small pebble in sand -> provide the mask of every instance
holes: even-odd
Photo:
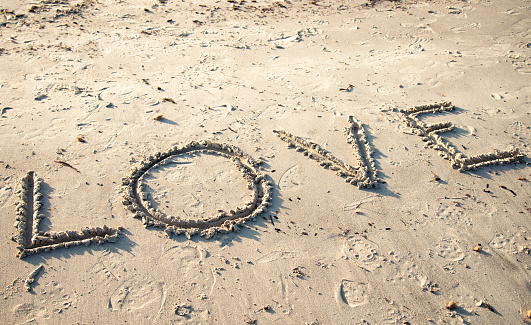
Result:
[[[76,140],[83,143],[86,143],[86,141],[82,135],[80,135],[76,137]]]
[[[526,316],[528,317],[526,318],[531,318],[531,309],[529,311],[528,309]]]
[[[472,249],[477,252],[481,252],[482,251],[482,247],[478,245],[479,246],[476,246]]]
[[[157,120],[162,120],[164,118],[163,114],[159,114],[153,118],[154,120],[159,121]]]
[[[449,301],[446,306],[446,307],[448,310],[452,310],[456,308],[457,306],[456,302],[454,301]]]

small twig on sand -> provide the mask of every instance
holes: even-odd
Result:
[[[437,198],[437,202],[439,200],[445,199],[452,200],[463,199],[467,199],[468,197],[466,196],[464,197],[447,197]]]
[[[498,185],[499,187],[506,190],[510,192],[515,196],[517,196],[517,195],[514,191],[510,189],[505,186],[501,185]]]
[[[68,163],[64,161],[54,160],[54,162],[58,163],[64,166],[66,166],[74,170],[79,173],[81,172],[79,170]]]

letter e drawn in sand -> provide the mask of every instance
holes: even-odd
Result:
[[[425,147],[429,147],[438,151],[440,156],[450,161],[453,168],[460,171],[475,170],[490,165],[498,165],[508,164],[514,162],[523,162],[521,153],[518,148],[506,151],[500,151],[496,150],[492,153],[482,154],[470,157],[466,157],[463,153],[458,152],[456,148],[450,143],[442,139],[438,134],[451,131],[455,128],[453,123],[446,121],[437,123],[427,124],[419,120],[418,116],[422,114],[434,114],[446,111],[453,111],[455,108],[450,101],[426,105],[422,105],[399,110],[407,126],[411,128],[412,132],[420,137],[425,143]]]
[[[43,232],[39,230],[41,222],[45,216],[42,212],[42,196],[41,189],[42,179],[38,178],[34,171],[30,171],[21,180],[21,188],[16,192],[20,199],[16,204],[16,220],[14,224],[16,231],[12,239],[17,245],[18,252],[17,256],[23,258],[26,256],[55,250],[59,248],[77,246],[83,244],[87,246],[92,243],[101,244],[107,242],[116,242],[121,234],[121,227],[116,228],[110,228],[106,226],[101,227],[82,227],[80,231],[69,231],[53,232],[51,231]]]
[[[335,171],[337,175],[345,179],[346,182],[355,185],[359,188],[370,188],[377,187],[378,182],[377,171],[374,160],[372,148],[368,142],[365,133],[362,123],[357,120],[352,116],[349,116],[350,127],[345,127],[343,131],[346,137],[348,145],[349,143],[353,150],[353,154],[357,161],[357,166],[351,166],[345,163],[317,144],[303,139],[285,131],[273,131],[281,140],[287,143],[288,148],[296,148],[296,150],[303,153],[307,157],[316,161],[323,167]]]
[[[133,213],[135,218],[141,219],[145,227],[152,226],[164,228],[168,236],[184,234],[189,238],[194,235],[199,234],[211,239],[216,233],[227,233],[233,231],[238,231],[240,227],[249,220],[253,220],[270,206],[272,185],[270,181],[266,180],[257,168],[260,163],[236,147],[222,143],[216,143],[206,140],[197,141],[193,141],[182,147],[174,147],[166,152],[162,152],[149,156],[136,167],[132,168],[130,176],[122,178],[123,194],[123,203],[127,209]],[[229,159],[241,173],[251,193],[251,199],[246,202],[243,207],[239,207],[228,212],[220,211],[215,215],[205,218],[195,220],[165,215],[162,211],[155,209],[147,198],[142,181],[149,171],[170,162],[173,157],[194,152],[220,156]]]

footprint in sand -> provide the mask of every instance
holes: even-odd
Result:
[[[520,121],[516,121],[512,123],[504,130],[509,134],[518,139],[518,142],[522,142],[520,143],[525,144],[526,140],[524,139],[529,139],[531,136],[531,126],[528,126],[527,124]]]
[[[34,316],[35,310],[36,310],[34,305],[30,303],[24,303],[16,305],[13,309],[13,312],[16,318],[24,318]]]
[[[502,250],[508,253],[515,254],[519,253],[524,252],[531,254],[531,244],[528,239],[529,235],[528,231],[523,227],[519,227],[517,231],[511,232],[506,232],[505,234],[498,232],[496,232],[492,239],[489,241],[489,245],[495,249]]]
[[[150,281],[143,279],[131,279],[123,282],[121,285],[117,287],[113,294],[109,297],[108,308],[112,311],[122,311],[133,312],[145,310],[146,311],[159,308],[163,300],[164,292],[163,288],[164,284],[162,282]]]
[[[26,322],[30,323],[32,318],[37,323],[46,323],[52,317],[52,313],[57,314],[63,313],[70,309],[77,301],[75,297],[64,290],[64,289],[58,282],[52,281],[44,285],[42,289],[36,290],[34,298],[32,302],[28,302],[17,305],[13,308],[13,312],[16,319],[30,319]]]
[[[531,59],[527,56],[521,55],[514,53],[510,52],[509,58],[515,59],[511,62],[515,68],[515,71],[519,73],[524,75],[531,74]],[[520,20],[512,25],[512,30],[518,33],[518,36],[525,38],[529,38],[531,35],[531,19],[525,18]],[[528,41],[523,43],[517,44],[517,47],[528,50],[530,46]]]
[[[258,263],[267,263],[282,259],[293,258],[295,255],[295,253],[288,251],[284,251],[276,250],[268,253],[262,256],[258,259],[255,261]]]
[[[405,75],[416,74],[425,73],[431,69],[432,69],[438,65],[438,62],[436,62],[432,60],[427,60],[424,64],[420,65],[409,65],[404,67],[400,69],[399,70],[400,75]]]
[[[531,59],[526,59],[524,60],[518,61],[514,61],[513,64],[514,68],[515,66],[515,71],[519,73],[520,74],[525,74],[523,75],[531,74]]]
[[[399,69],[400,79],[407,84],[416,84],[423,81],[422,78],[425,74],[434,69],[439,63],[432,60],[430,60],[422,65],[409,65]]]
[[[45,285],[43,291],[40,292],[44,294],[41,297],[41,302],[44,307],[52,302],[54,313],[61,313],[67,310],[73,306],[76,301],[75,297],[73,297],[68,293],[64,289],[60,284],[54,281],[51,281]]]
[[[512,238],[503,234],[497,232],[490,241],[489,244],[492,248],[503,250],[507,252],[514,252],[515,250],[514,240],[511,240]]]
[[[94,264],[90,270],[90,272],[96,275],[100,278],[100,283],[105,286],[114,286],[122,280],[124,276],[123,271],[125,267],[123,262],[118,259],[108,257],[109,256],[99,257],[97,262]]]
[[[367,304],[369,301],[369,286],[367,283],[350,281],[350,280],[343,279],[340,284],[336,299],[338,304],[345,304],[352,308],[358,307]]]
[[[464,74],[464,72],[460,70],[456,70],[458,71],[447,71],[441,72],[436,74],[435,78],[429,79],[428,79],[426,83],[430,86],[435,87],[440,85],[440,82],[455,80],[462,78]]]
[[[471,226],[471,221],[465,212],[463,208],[457,207],[454,205],[439,205],[435,213],[436,217],[438,218],[446,224],[452,227],[458,225],[462,226],[463,225]]]
[[[6,204],[9,198],[12,194],[12,188],[8,186],[3,186],[5,187],[0,187],[0,207],[4,207]]]
[[[346,258],[352,261],[359,267],[367,270],[372,271],[378,268],[382,267],[383,258],[379,254],[366,240],[355,238],[357,239],[350,239],[344,247],[343,246],[342,252]]]
[[[62,130],[67,120],[63,118],[54,118],[49,121],[44,122],[33,129],[29,129],[24,132],[24,139],[28,141],[30,140],[53,139],[58,132],[63,132]]]
[[[453,32],[457,34],[468,32],[473,30],[481,28],[481,24],[479,23],[467,23],[462,26],[458,27],[454,27],[450,29]]]
[[[517,7],[509,9],[502,13],[504,13],[510,15],[519,15],[524,12],[526,12],[526,10],[520,7]]]
[[[459,245],[458,240],[450,238],[446,238],[437,244],[436,244],[433,250],[433,254],[440,258],[454,262],[460,261],[465,258],[465,254]]]
[[[281,190],[283,191],[298,190],[304,185],[305,179],[304,175],[302,174],[298,165],[294,165],[284,172],[280,179],[278,183]]]
[[[50,312],[43,307],[36,305],[32,303],[23,303],[17,305],[13,308],[13,312],[15,319],[20,320],[20,324],[24,323],[25,324],[31,324],[35,323],[36,324],[45,323],[45,324],[49,322],[52,316]]]
[[[519,36],[525,38],[531,36],[531,19],[529,18],[525,18],[518,21],[512,25],[512,30],[519,32]]]
[[[516,47],[521,49],[524,50],[529,50],[527,49],[531,48],[531,43],[529,42],[521,42],[523,41],[516,43]]]
[[[163,251],[162,255],[161,255],[156,263],[164,267],[165,266],[172,268],[177,268],[181,271],[185,273],[190,270],[193,270],[201,264],[205,257],[207,257],[209,253],[205,250],[198,247],[192,246],[188,246],[182,247],[178,246],[174,246]]]
[[[281,119],[287,115],[290,110],[286,109],[287,108],[283,105],[275,104],[276,105],[272,105],[268,106],[259,113],[254,117],[256,120],[260,120]]]
[[[409,254],[403,257],[394,252],[389,252],[389,258],[388,263],[389,267],[387,267],[381,272],[385,272],[385,281],[403,287],[409,283],[419,286],[423,290],[430,290],[434,285],[425,274],[425,271],[422,269],[420,261],[416,261],[414,257]]]

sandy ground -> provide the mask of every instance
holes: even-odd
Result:
[[[0,4],[0,238],[3,242],[0,257],[0,322],[22,324],[203,324],[517,324],[531,321],[525,314],[531,309],[530,157],[531,129],[531,2],[522,0],[479,1],[381,2],[365,7],[364,1],[86,0],[3,0]],[[258,169],[273,186],[271,205],[255,220],[239,226],[241,231],[217,234],[214,238],[167,235],[163,228],[146,227],[122,204],[123,180],[145,157],[201,139],[235,146],[261,163]],[[230,159],[208,153],[174,155],[168,164],[151,168],[144,177],[146,200],[165,214],[197,220],[230,210],[250,199],[246,183]],[[43,218],[38,231],[55,232],[91,227],[124,227],[118,242],[58,249],[19,259],[13,237],[20,180],[30,170],[42,179]],[[401,109],[444,101],[454,104],[454,111],[418,116],[424,123],[453,122],[454,130],[438,134],[466,156],[518,148],[523,156],[510,164],[463,172],[454,169],[406,125]],[[272,131],[282,130],[319,145],[346,164],[358,164],[343,132],[351,115],[362,123],[379,177],[378,188],[357,188],[295,149],[290,149]],[[42,269],[27,283],[29,275],[40,265]],[[457,304],[452,310],[445,307],[451,300]]]

